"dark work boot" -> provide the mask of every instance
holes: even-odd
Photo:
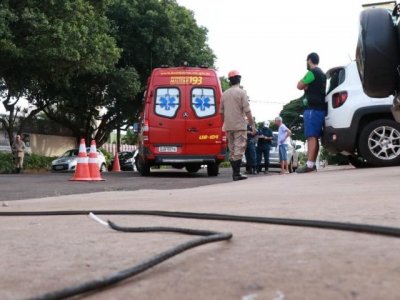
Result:
[[[233,181],[243,180],[247,179],[247,176],[243,175],[240,173],[240,169],[242,161],[240,160],[235,160],[237,161],[232,161],[231,163],[233,171]]]

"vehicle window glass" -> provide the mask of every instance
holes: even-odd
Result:
[[[171,118],[175,117],[180,106],[180,94],[178,88],[158,88],[156,92],[155,111],[156,114],[163,117]]]
[[[191,104],[194,111],[197,117],[202,118],[210,116],[215,115],[216,111],[215,94],[213,89],[209,88],[193,88],[192,91],[191,100],[192,98]]]
[[[327,94],[328,94],[338,87],[340,85],[345,81],[345,69],[336,69],[331,75],[327,82]]]

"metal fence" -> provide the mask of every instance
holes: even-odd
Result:
[[[106,143],[107,144],[103,144],[102,148],[103,148],[107,151],[113,154],[114,156],[117,151],[117,146],[116,144],[112,144]],[[121,144],[121,151],[135,151],[137,148],[137,146],[133,145]]]

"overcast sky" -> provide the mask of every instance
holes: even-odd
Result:
[[[242,74],[242,83],[252,101],[252,110],[258,121],[266,119],[272,119],[281,111],[283,104],[299,97],[303,94],[296,89],[297,82],[302,78],[306,71],[306,64],[305,60],[308,53],[316,51],[320,56],[321,60],[320,67],[325,71],[333,67],[349,64],[350,60],[355,58],[355,51],[359,27],[358,23],[361,4],[369,1],[351,0],[302,0],[271,1],[249,0],[244,1],[224,0],[177,0],[179,4],[184,6],[194,11],[197,22],[208,29],[209,44],[217,56],[216,66],[220,76],[225,75],[232,69],[238,69]]]

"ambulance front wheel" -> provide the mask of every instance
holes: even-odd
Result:
[[[207,172],[208,176],[214,176],[212,177],[218,176],[219,172],[219,164],[217,163],[213,163],[215,164],[208,164],[207,167]]]

